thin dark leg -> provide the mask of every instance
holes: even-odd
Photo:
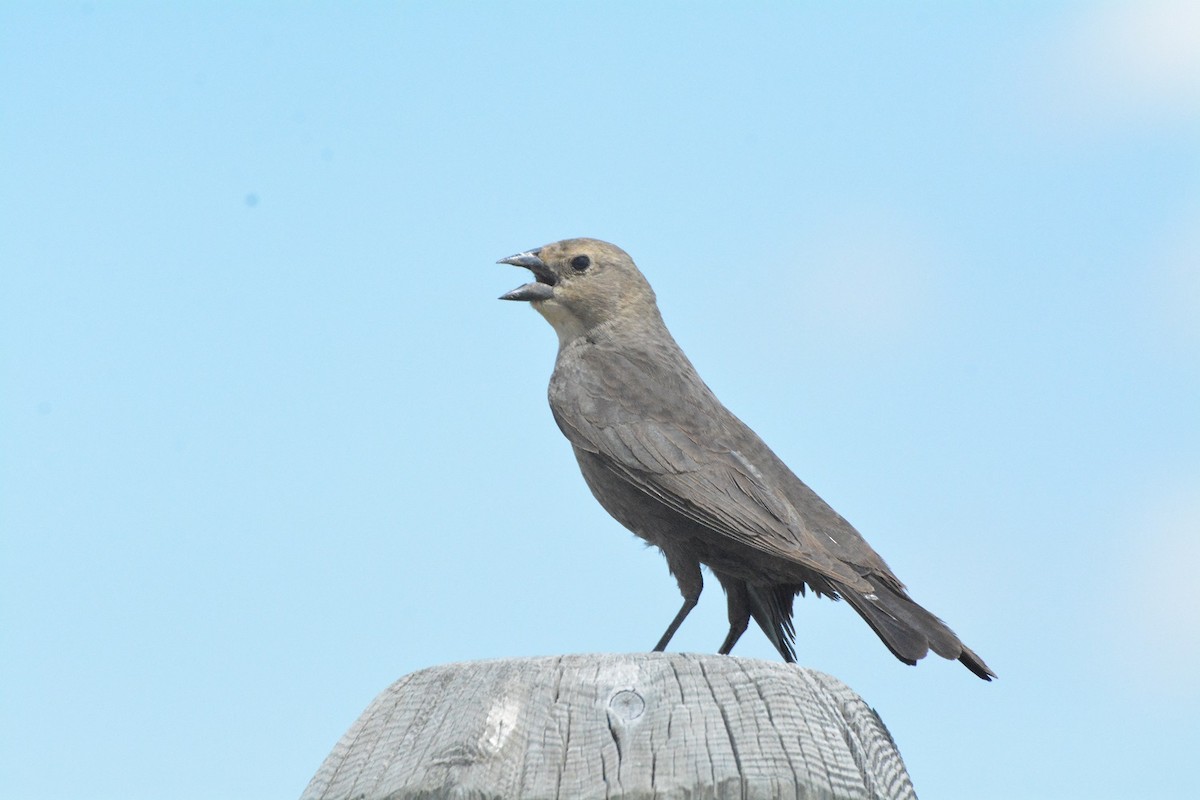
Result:
[[[749,596],[744,582],[718,573],[714,573],[723,586],[727,596],[728,616],[730,627],[726,637],[717,653],[727,656],[747,629],[751,614]]]
[[[698,598],[685,598],[684,603],[657,644],[653,649],[656,653],[664,651],[670,641],[684,620],[690,612],[698,603]]]
[[[686,617],[697,604],[703,588],[703,580],[699,562],[689,558],[681,558],[676,554],[663,551],[667,558],[669,568],[675,576],[684,601],[680,609],[654,648],[655,652],[663,652]]]
[[[726,655],[730,654],[733,648],[746,630],[748,626],[748,619],[739,623],[732,623],[727,635],[717,654]]]

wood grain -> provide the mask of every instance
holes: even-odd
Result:
[[[448,664],[406,675],[378,696],[336,745],[305,790],[301,800],[356,800],[540,798],[743,798],[900,799],[916,797],[900,756],[880,718],[859,696],[833,677],[793,665],[714,655],[641,653],[614,655],[579,655]]]

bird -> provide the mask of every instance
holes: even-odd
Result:
[[[910,598],[904,585],[859,532],[792,472],[761,438],[717,399],[666,327],[650,284],[625,250],[599,239],[573,237],[501,259],[497,263],[527,268],[534,280],[502,295],[501,300],[528,302],[557,332],[558,350],[547,393],[553,418],[571,446],[585,482],[600,505],[623,526],[662,552],[684,602],[653,649],[662,652],[698,601],[703,588],[702,564],[718,580],[726,595],[729,630],[717,653],[728,656],[753,619],[785,661],[795,662],[794,600],[808,590],[819,597],[844,600],[860,615],[896,658],[911,666],[930,652],[961,663],[977,677],[990,681],[996,674],[942,621]]]

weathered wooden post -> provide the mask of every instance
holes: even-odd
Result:
[[[374,700],[333,749],[304,792],[302,800],[387,800],[452,798],[459,800],[629,798],[882,799],[916,798],[896,745],[875,712],[843,683],[827,675],[793,665],[715,655],[648,653],[621,655],[580,655],[448,664],[405,675]]]

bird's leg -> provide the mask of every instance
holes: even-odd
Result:
[[[663,652],[679,627],[690,612],[698,604],[698,597],[685,597],[683,604],[663,635],[653,649],[656,652]]]
[[[714,572],[720,581],[727,595],[728,615],[730,626],[728,633],[718,652],[722,655],[728,655],[746,630],[751,615],[749,598],[745,582]]]
[[[700,568],[699,562],[694,560],[684,561],[674,558],[664,552],[667,556],[669,568],[675,576],[684,601],[680,609],[654,648],[655,652],[663,652],[677,630],[693,608],[697,605],[703,586],[703,580]]]

